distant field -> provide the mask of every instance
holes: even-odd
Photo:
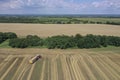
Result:
[[[119,23],[120,22],[120,18],[77,18],[75,19],[86,21],[91,22],[89,21],[93,22],[97,22],[106,23],[107,21],[112,22],[118,22]]]
[[[116,50],[108,50],[108,49],[104,51],[103,49],[99,49],[99,51],[88,50],[74,49],[63,50],[59,50],[37,49],[0,49],[0,80],[120,80],[120,50],[119,48],[118,52],[113,52]],[[31,57],[36,56],[34,55],[38,54],[42,55],[42,59],[33,64],[29,64],[28,61]]]
[[[16,34],[20,36],[33,35],[39,35],[37,36],[45,37],[57,35],[63,35],[61,34],[68,35],[74,35],[78,33],[84,35],[88,34],[103,35],[107,35],[120,36],[120,26],[112,25],[96,24],[22,24],[6,23],[1,23],[0,26],[0,32],[15,32]]]

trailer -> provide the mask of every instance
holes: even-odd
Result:
[[[36,56],[30,59],[29,62],[31,64],[32,64],[37,61],[37,60],[41,58],[41,55],[36,55]]]

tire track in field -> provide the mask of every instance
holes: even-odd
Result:
[[[0,65],[1,67],[1,63],[4,61],[5,57],[2,57],[0,54]]]
[[[21,74],[20,80],[22,80],[25,74],[31,67],[31,65],[29,64],[27,64],[23,71],[22,76]]]
[[[108,57],[103,55],[99,54],[100,55],[104,57],[105,58],[103,58],[105,62],[109,65],[119,74],[120,74],[120,67],[113,61]],[[119,78],[120,78],[120,77],[119,76]]]
[[[112,67],[113,67],[116,72],[118,72],[119,75],[120,73],[120,67],[110,59],[107,57],[105,61],[107,61],[111,63],[107,63]]]
[[[52,70],[51,75],[51,80],[54,80],[54,62],[52,58],[51,63],[51,72]]]
[[[54,77],[55,79],[53,80],[58,80],[58,73],[57,66],[57,62],[55,58],[55,62],[54,65],[55,63],[54,68],[54,75],[55,73]]]
[[[31,64],[30,64],[25,61],[24,67],[23,68],[17,80],[22,80],[24,76],[25,73],[31,68]],[[27,59],[27,61],[28,61],[28,60]]]
[[[80,68],[78,63],[80,58],[79,59],[79,55],[76,55],[75,58],[77,59],[76,66],[77,67],[76,71],[78,71],[79,79],[81,78],[81,80],[86,80],[84,77],[82,72]]]
[[[68,70],[65,65],[65,62],[63,58],[63,55],[60,56],[61,65],[61,69],[63,72],[63,80],[67,80],[67,77],[69,73],[67,75],[67,70]],[[69,78],[70,78],[70,77],[69,76]]]
[[[120,75],[119,75],[115,72],[116,71],[112,69],[112,68],[107,64],[111,62],[106,62],[106,58],[105,57],[102,59],[100,59],[103,63],[109,70],[112,74],[112,75],[116,80],[119,79],[120,79]],[[104,60],[104,58],[105,58],[105,59]]]
[[[35,63],[33,63],[28,76],[27,79],[27,80],[31,80],[30,79],[32,75],[32,73],[34,69],[35,65]]]
[[[11,65],[16,59],[17,58],[13,58],[11,57],[8,62],[8,59],[5,65],[1,71],[0,72],[0,77],[2,77],[2,75],[7,71],[5,70],[9,70],[8,69]]]
[[[58,76],[58,80],[64,80],[63,69],[62,64],[60,59],[60,55],[59,58],[57,60],[57,64]]]
[[[109,73],[107,68],[102,64],[103,63],[98,60],[102,57],[98,56],[96,56],[94,59],[96,63],[106,75],[106,77],[107,75],[109,79],[113,79],[111,74]],[[109,75],[108,76],[108,74],[109,74]]]
[[[112,58],[114,57],[108,57],[113,63],[114,61],[114,64],[120,67],[120,56],[119,58],[117,57]]]
[[[18,58],[16,59],[15,60],[7,70],[4,74],[0,79],[1,80],[3,80],[8,73],[16,63],[18,60]]]
[[[48,80],[51,80],[51,74],[50,76],[51,72],[50,74],[51,70],[50,72],[51,67],[51,63],[49,62],[51,62],[49,58],[48,61],[48,68],[47,66],[48,70]]]
[[[20,56],[16,57],[17,58],[13,57],[14,58],[16,58],[14,59],[18,58],[17,62],[15,64],[5,77],[4,80],[9,80],[7,79],[12,80],[14,79],[12,79],[18,70],[19,66],[20,66],[22,61],[23,61],[23,57],[18,57]],[[11,63],[12,64],[14,61]]]
[[[45,67],[44,76],[43,80],[48,80],[49,78],[49,72],[48,68],[49,64],[48,66],[49,62],[48,57],[46,57]]]
[[[92,80],[87,70],[83,64],[82,65],[81,61],[79,61],[77,62],[79,66],[83,76],[85,79],[83,80]]]
[[[70,71],[70,75],[72,79],[72,80],[75,79],[76,80],[74,68],[72,65],[74,65],[70,62],[74,60],[71,60],[71,56],[67,55],[66,56],[66,60]]]
[[[66,55],[62,55],[61,57],[61,61],[64,73],[64,79],[67,80],[73,80],[71,78],[70,71],[68,65],[66,61]]]
[[[56,57],[52,59],[51,64],[51,71],[52,69],[51,76],[51,80],[58,80],[58,75],[57,68]]]
[[[51,64],[52,66],[51,60],[53,59],[49,58],[49,80],[51,80],[51,71],[52,73],[51,66],[52,68]]]
[[[109,79],[105,74],[95,62],[93,59],[94,58],[89,55],[85,54],[82,55],[87,58],[85,60],[87,61],[85,62],[89,62],[87,63],[94,67],[95,73],[93,70],[94,74],[94,76],[95,74],[97,78],[101,80],[109,80]]]
[[[79,60],[79,63],[82,63],[78,65],[80,66],[84,69],[86,73],[83,72],[85,78],[91,80],[97,80],[95,76],[93,74],[91,70],[83,58],[85,57],[81,55],[78,56],[82,59]],[[82,69],[81,68],[81,70],[82,70]],[[86,77],[86,75],[87,75],[87,76]]]
[[[67,67],[69,74],[69,78],[72,80],[74,80],[72,78],[71,69],[70,62],[69,64],[67,59],[68,59],[67,55],[63,55],[65,56],[65,62],[67,63],[65,63]],[[68,77],[67,78],[68,80]]]
[[[70,72],[74,74],[72,74],[73,78],[73,79],[78,80],[77,74],[75,68],[77,67],[73,65],[77,64],[75,63],[76,61],[76,59],[73,59],[72,55],[70,58],[71,67],[72,71]],[[73,75],[74,75],[74,76],[73,77]]]
[[[80,55],[75,56],[78,58],[77,65],[79,69],[79,74],[80,72],[81,78],[82,80],[86,80],[86,77],[85,79],[83,72],[82,74],[82,69],[79,65],[79,60],[80,60],[82,59],[78,56]]]
[[[25,57],[22,62],[21,63],[21,64],[17,70],[16,73],[12,79],[13,80],[17,80],[17,78],[18,78],[21,71],[22,68],[23,70],[24,61],[26,61]]]
[[[120,54],[112,53],[112,55],[106,55],[108,58],[120,67]],[[105,54],[104,53],[104,55],[105,55]]]
[[[40,80],[44,80],[44,77],[45,65],[46,60],[44,60],[42,70],[41,76]]]
[[[5,65],[4,61],[5,62],[6,57],[5,57],[1,59],[1,56],[0,59],[0,69],[2,65],[3,66],[4,63]]]
[[[21,64],[21,66],[18,73],[19,74],[17,78],[16,76],[17,80],[21,80],[20,79],[25,71],[25,68],[27,64],[27,62],[26,64],[27,58],[25,58]],[[24,66],[23,67],[23,65],[24,65]]]
[[[114,55],[120,57],[120,54],[116,54],[114,53],[111,55]]]
[[[75,73],[74,71],[76,78],[76,80],[85,80],[83,76],[77,63],[78,61],[78,57],[76,56],[72,56],[70,57],[73,58],[72,62],[72,66],[73,66]]]
[[[11,56],[7,56],[6,60],[5,58],[4,60],[1,64],[0,68],[0,72],[7,64],[7,62],[8,64],[11,58],[12,60],[12,56],[10,55]]]
[[[108,66],[105,65],[107,64],[103,62],[105,61],[100,61],[103,59],[98,57],[100,56],[98,56],[97,60],[96,58],[97,63],[101,64],[99,66],[103,67],[100,69],[103,69],[104,73],[106,73],[107,77],[108,75],[110,79],[113,80],[119,80],[117,79],[116,78],[112,72],[110,70]]]
[[[58,74],[57,61],[58,57],[59,59],[60,54],[57,54],[55,58],[53,59],[54,63],[54,72],[55,76],[54,74],[54,80],[58,80]]]
[[[27,80],[28,74],[31,68],[30,66],[29,68],[24,71],[22,75],[20,80]]]

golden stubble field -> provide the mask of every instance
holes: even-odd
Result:
[[[101,35],[107,35],[120,36],[120,26],[112,25],[96,24],[22,24],[6,23],[0,23],[0,32],[14,32],[20,36],[25,36],[30,34],[35,35],[42,36],[40,37],[45,37],[57,35],[63,35],[61,34],[68,35],[74,35],[78,33],[82,35],[90,34]]]
[[[60,50],[54,49],[56,50],[42,49],[34,49],[30,48],[32,49],[0,49],[0,80],[120,80],[120,55],[111,51],[107,51],[97,52],[85,49],[76,49]],[[42,55],[42,59],[33,64],[29,64],[28,61],[31,57],[36,56],[34,55],[38,54]]]
[[[68,50],[50,49],[52,50],[47,49],[29,48],[25,49],[1,48],[0,51],[0,80],[120,80],[120,51],[118,50],[114,50],[110,49],[107,51],[97,51],[86,49],[66,49]],[[74,35],[77,33],[79,33],[83,35],[88,34],[107,35],[109,35],[120,36],[120,26],[111,25],[107,25],[87,24],[69,24],[71,25],[65,24],[60,25],[56,24],[6,24],[2,23],[1,25],[0,23],[0,32],[14,32],[18,34],[20,36],[25,36],[29,34],[36,35],[38,35],[42,37],[46,37],[56,35],[63,35],[61,34],[70,35]],[[42,55],[42,59],[33,64],[29,64],[28,60],[37,54],[38,54]]]

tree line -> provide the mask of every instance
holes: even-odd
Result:
[[[13,47],[14,48],[21,48],[34,47],[38,46],[43,47],[43,46],[48,48],[49,49],[53,49],[57,48],[60,49],[75,48],[97,48],[110,46],[114,46],[119,47],[120,45],[120,37],[114,36],[108,36],[102,35],[104,36],[99,35],[95,35],[89,34],[85,36],[83,36],[79,34],[77,34],[74,36],[61,35],[44,38],[41,38],[36,35],[29,35],[24,38],[21,38],[17,37],[17,35],[15,33],[11,32],[6,32],[4,33],[0,32],[0,44],[6,40],[9,39],[9,46]]]
[[[17,35],[15,33],[11,32],[6,32],[2,33],[4,32],[0,32],[0,43],[4,42],[5,40],[10,39],[17,38]]]
[[[25,48],[35,46],[43,46],[43,39],[42,39],[39,37],[35,35],[33,36],[34,35],[29,35],[25,38],[18,38],[10,39],[9,42],[9,46],[13,47],[14,48]]]
[[[13,38],[9,40],[9,46],[10,46],[14,48],[25,48],[29,47],[42,46],[40,47],[44,46],[50,49],[54,49],[56,48],[60,49],[75,48],[97,48],[110,46],[114,46],[119,47],[120,45],[120,37],[112,36],[107,36],[95,35],[89,34],[85,36],[79,35],[81,34],[77,34],[74,36],[70,36],[62,35],[54,36],[46,38],[43,38],[45,39],[39,37],[35,35],[29,35],[25,37],[27,38]]]

